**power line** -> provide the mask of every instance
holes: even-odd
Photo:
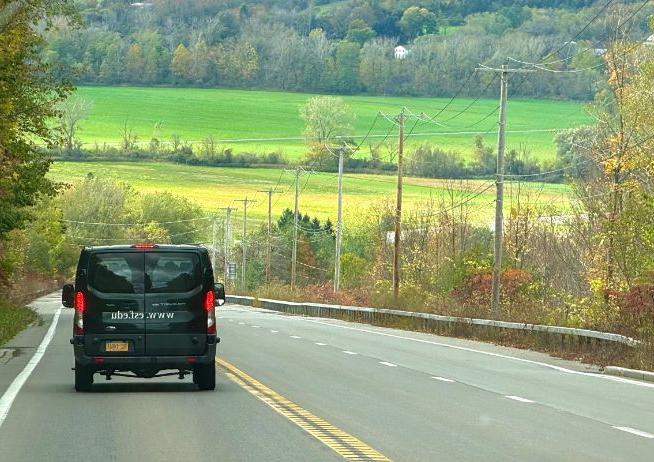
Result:
[[[112,223],[92,222],[88,222],[71,220],[61,219],[60,221],[68,223],[88,225],[109,226],[141,226],[149,224],[159,224],[157,225],[183,223],[188,222],[213,219],[212,215],[204,217],[189,219],[162,222],[150,221],[146,221],[138,223]]]
[[[515,62],[536,68],[540,70],[555,73],[577,73],[589,71],[603,66],[604,63],[582,69],[564,70],[555,70],[544,67],[544,66],[567,62],[584,53],[593,50],[590,48],[586,48],[578,52],[565,58],[540,62],[540,63],[525,61],[510,57],[508,59]],[[615,0],[610,0],[584,27],[575,37],[565,43],[550,55],[556,55],[564,48],[575,41],[603,12]],[[623,24],[618,27],[618,31],[622,27],[630,22],[651,0],[645,0],[632,14],[627,17]]]

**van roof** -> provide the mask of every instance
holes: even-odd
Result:
[[[199,244],[185,244],[181,245],[167,244],[152,244],[156,247],[148,248],[144,248],[134,247],[134,245],[120,244],[122,245],[93,246],[88,246],[84,247],[84,250],[89,251],[104,251],[108,250],[113,251],[131,251],[170,250],[207,250]]]

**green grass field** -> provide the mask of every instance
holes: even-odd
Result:
[[[303,155],[305,147],[302,137],[304,124],[299,115],[299,109],[311,95],[298,93],[217,89],[110,87],[80,87],[77,93],[94,101],[94,107],[90,117],[81,124],[80,138],[86,143],[118,143],[126,120],[141,142],[148,142],[154,135],[155,123],[163,123],[158,135],[162,141],[169,141],[174,133],[188,141],[199,141],[211,135],[220,140],[220,145],[238,151],[263,152],[281,149],[291,161]],[[508,148],[528,148],[537,159],[552,159],[555,155],[552,130],[578,126],[590,121],[581,104],[573,102],[511,99],[508,111]],[[497,113],[487,117],[497,106],[497,101],[489,99],[479,101],[463,114],[445,123],[445,128],[429,123],[417,124],[408,145],[425,141],[467,154],[471,152],[475,134],[488,132],[484,140],[491,145],[496,142]],[[365,135],[379,111],[396,114],[402,107],[407,107],[412,113],[434,115],[448,102],[447,98],[414,98],[359,96],[343,96],[356,116],[354,135]],[[379,119],[371,135],[370,142],[374,144],[381,142],[390,131],[395,134],[395,128],[387,120]],[[442,121],[454,116],[470,104],[472,99],[458,99],[437,118]],[[407,132],[414,126],[414,120],[407,120]]]
[[[50,177],[55,180],[72,184],[91,173],[102,178],[109,178],[126,183],[143,192],[168,191],[186,197],[198,203],[209,214],[215,212],[217,208],[230,206],[241,207],[237,201],[247,196],[257,201],[247,212],[254,221],[263,221],[267,215],[267,195],[256,191],[274,187],[280,193],[273,196],[273,216],[278,217],[285,208],[293,208],[293,175],[277,169],[263,169],[204,167],[197,167],[166,163],[144,162],[106,162],[57,162],[52,166]],[[396,183],[393,176],[358,174],[346,174],[344,181],[344,208],[345,220],[352,223],[360,219],[365,210],[386,200],[394,203]],[[335,174],[319,173],[301,178],[300,211],[324,219],[329,218],[335,221],[337,184]],[[494,210],[494,187],[491,181],[476,180],[453,183],[456,190],[453,202],[458,203],[489,186],[488,190],[470,201],[470,212],[477,223],[490,223]],[[445,181],[410,177],[405,180],[404,196],[406,215],[419,210],[421,204],[430,201],[438,202],[448,195]],[[569,209],[569,189],[566,185],[530,183],[522,185],[522,202],[545,204],[564,210]],[[508,209],[512,204],[514,189],[509,182],[506,189],[505,203]]]

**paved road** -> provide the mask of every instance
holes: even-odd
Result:
[[[237,377],[236,369],[323,424],[357,438],[390,459],[398,461],[477,460],[649,461],[654,459],[654,385],[598,375],[577,363],[551,359],[545,355],[461,340],[329,320],[292,317],[232,305],[219,310],[220,357],[233,371],[219,370],[216,392],[199,392],[187,381],[171,378],[146,381],[116,378],[112,382],[98,381],[93,393],[77,394],[72,389],[72,354],[69,342],[72,310],[63,310],[51,344],[18,395],[0,429],[1,460],[168,460],[273,461],[278,460],[325,461],[343,459],[328,446],[329,438],[302,430],[299,420],[271,404],[270,399]],[[43,326],[29,329],[9,343],[23,353],[4,364],[0,359],[0,395],[23,368],[59,306],[56,295],[39,300],[37,305],[47,323]]]

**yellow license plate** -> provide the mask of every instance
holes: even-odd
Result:
[[[128,342],[122,341],[117,341],[113,342],[106,342],[105,345],[105,351],[108,352],[128,352],[129,350],[129,346]]]

